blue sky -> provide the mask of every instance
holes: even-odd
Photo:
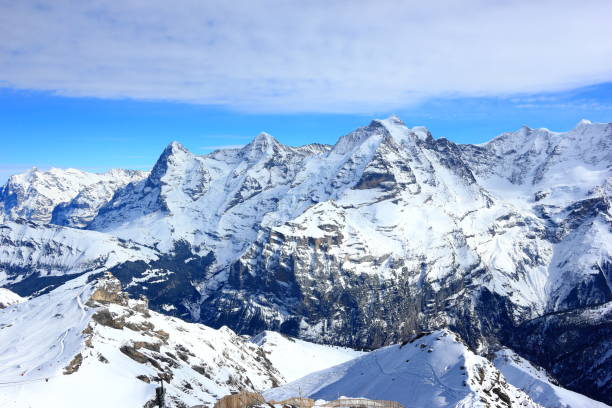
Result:
[[[442,1],[433,5],[415,1],[323,1],[301,2],[266,0],[261,2],[184,0],[178,8],[163,0],[111,2],[104,0],[85,2],[58,0],[52,2],[0,0],[0,85],[0,180],[31,167],[75,167],[99,172],[114,167],[149,169],[167,143],[176,139],[197,154],[217,148],[244,144],[264,130],[286,144],[334,143],[338,137],[374,119],[397,113],[409,126],[426,125],[434,135],[462,143],[480,143],[524,125],[561,131],[570,129],[581,119],[612,122],[612,36],[612,2],[605,0],[560,0],[491,2],[487,0]]]

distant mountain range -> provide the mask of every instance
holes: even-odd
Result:
[[[116,169],[102,175],[69,170],[32,171],[11,177],[0,192],[0,285],[22,296],[37,298],[80,276],[110,271],[132,297],[146,295],[153,310],[217,328],[225,325],[241,334],[254,335],[266,329],[320,343],[371,349],[411,339],[416,333],[448,328],[465,341],[471,352],[490,358],[508,349],[548,371],[562,386],[612,404],[612,256],[612,124],[583,121],[568,133],[526,128],[501,135],[482,145],[463,145],[433,137],[425,127],[407,127],[397,116],[372,123],[340,138],[335,145],[286,146],[264,133],[242,148],[220,150],[204,156],[195,155],[174,141],[164,150],[150,173]]]

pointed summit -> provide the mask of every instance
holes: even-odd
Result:
[[[582,119],[576,124],[575,129],[583,129],[587,128],[593,124],[594,123],[589,120],[585,119]]]
[[[269,134],[265,132],[261,132],[256,136],[250,144],[253,145],[266,145],[279,144],[279,143],[274,137]]]
[[[156,162],[147,181],[157,184],[161,178],[168,170],[169,164],[173,164],[184,160],[184,157],[191,154],[183,145],[173,140],[164,150]]]
[[[409,143],[413,142],[415,138],[422,140],[432,139],[432,136],[429,130],[423,126],[416,126],[410,129],[397,115],[391,115],[387,118],[382,120],[377,120],[373,121],[383,126],[391,135],[396,142],[397,143]]]
[[[272,136],[265,132],[261,132],[248,144],[242,148],[242,151],[247,157],[252,158],[259,157],[263,153],[267,153],[271,154],[275,152],[273,151],[283,145]]]
[[[166,153],[172,154],[180,151],[183,152],[188,152],[188,150],[180,143],[176,141],[173,141],[167,145],[162,154],[162,155]]]
[[[374,119],[370,124],[370,126],[379,126],[381,125],[388,129],[390,128],[397,127],[407,127],[405,123],[396,115],[393,114],[391,115],[385,119]]]
[[[384,120],[386,121],[393,124],[406,126],[406,125],[397,115],[393,114],[386,119]]]

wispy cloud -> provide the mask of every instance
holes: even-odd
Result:
[[[563,109],[571,111],[586,111],[590,112],[595,111],[612,111],[612,105],[602,104],[596,101],[582,101],[578,100],[576,101],[570,101],[554,103],[521,103],[514,105],[518,108],[525,109]]]
[[[232,140],[245,140],[245,141],[253,139],[253,136],[248,136],[232,134],[208,134],[203,136],[201,136],[207,139],[211,139]]]
[[[244,147],[244,144],[228,144],[226,145],[215,145],[203,146],[200,148],[204,151],[211,151],[223,149],[233,149],[240,148]]]
[[[369,112],[395,109],[437,97],[496,96],[557,91],[612,80],[612,29],[612,3],[608,0],[518,0],[509,2],[485,0],[409,1],[326,1],[292,2],[281,0],[246,1],[182,0],[179,5],[163,0],[86,1],[56,0],[42,7],[38,0],[0,1],[0,78],[11,88],[48,90],[61,95],[162,100],[221,105],[240,110],[274,112]]]
[[[148,157],[144,155],[117,155],[112,157],[119,159],[146,159],[150,157]]]

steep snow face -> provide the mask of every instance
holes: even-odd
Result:
[[[312,145],[296,148],[284,147],[268,134],[261,134],[244,148],[218,151],[206,156],[194,156],[176,142],[169,145],[159,159],[149,177],[140,184],[129,186],[114,197],[100,212],[89,228],[108,232],[121,237],[133,239],[163,248],[171,247],[176,240],[185,240],[195,247],[201,247],[207,251],[213,250],[218,263],[222,264],[235,257],[257,236],[258,224],[262,223],[265,216],[279,206],[278,201],[283,197],[307,158],[320,156],[329,150],[326,146]],[[301,211],[310,204],[310,199],[302,198]]]
[[[397,341],[419,329],[464,324],[473,311],[498,313],[479,300],[483,288],[509,302],[504,316],[490,316],[491,324],[498,327],[542,314],[547,306],[548,267],[554,249],[546,237],[546,223],[531,212],[525,212],[492,197],[475,179],[458,146],[444,139],[435,140],[423,129],[410,129],[394,117],[370,125],[341,138],[314,172],[279,201],[279,206],[296,191],[310,191],[305,196],[322,198],[291,220],[260,232],[258,238],[234,264],[220,270],[203,288],[208,304],[203,304],[202,314],[212,326],[222,324],[237,301],[246,303],[229,317],[239,330],[249,332],[262,326],[305,338],[369,347]],[[462,334],[473,337],[479,327],[465,328]]]
[[[545,370],[535,366],[509,349],[504,349],[497,352],[493,362],[495,366],[504,376],[508,382],[525,392],[536,402],[540,404],[544,407],[555,408],[580,408],[584,407],[597,408],[605,408],[609,407],[607,404],[593,400],[580,394],[565,389],[557,385],[555,381],[551,379]]]
[[[604,303],[612,299],[612,218],[610,194],[576,202],[565,210],[566,218],[558,224],[557,231],[562,238],[553,248],[553,252],[549,268],[549,278],[547,283],[548,303],[547,310],[552,311],[569,310]]]
[[[191,324],[148,311],[145,300],[133,301],[117,290],[119,282],[108,276],[96,284],[88,284],[86,277],[81,277],[45,295],[0,311],[0,375],[4,382],[15,384],[3,385],[1,401],[9,406],[81,407],[85,400],[90,407],[126,406],[141,407],[154,398],[157,379],[162,378],[165,382],[168,406],[173,408],[213,403],[216,399],[233,391],[265,389],[279,384],[280,376],[257,346],[241,338],[228,329],[215,330],[198,324]]]
[[[596,190],[610,179],[610,164],[612,160],[612,123],[593,123],[581,121],[574,130],[563,133],[557,133],[544,129],[532,129],[525,127],[516,132],[506,133],[485,144],[477,146],[465,145],[461,147],[475,175],[484,186],[492,192],[507,200],[515,203],[523,201],[527,206],[537,202],[541,205],[563,208],[572,203],[591,196]]]
[[[266,356],[287,382],[293,381],[313,372],[318,371],[340,364],[358,357],[366,353],[349,348],[327,345],[317,344],[284,336],[279,333],[270,331],[264,331],[251,339],[251,341],[265,351]]]
[[[0,225],[0,285],[9,286],[20,293],[32,294],[49,286],[54,286],[81,273],[111,266],[128,261],[153,259],[157,257],[157,253],[149,248],[97,232],[79,230],[51,225],[42,225],[22,221],[18,222],[7,222]]]
[[[334,400],[339,396],[362,397],[373,399],[384,399],[397,401],[408,407],[420,408],[449,407],[460,407],[464,408],[493,406],[508,407],[541,407],[533,401],[524,392],[509,384],[504,377],[488,360],[473,353],[450,331],[440,330],[402,346],[394,345],[379,349],[360,357],[337,366],[311,374],[296,381],[264,393],[265,398],[278,401],[291,397],[305,395],[317,399]]]
[[[13,305],[24,302],[26,299],[9,290],[5,288],[0,288],[0,309],[2,309]]]
[[[98,209],[111,198],[115,191],[129,183],[142,179],[146,174],[145,172],[115,169],[105,173],[90,173],[75,169],[63,169],[53,168],[47,171],[40,171],[33,167],[29,172],[10,177],[6,184],[0,190],[0,216],[6,220],[15,220],[23,218],[40,223],[52,222],[63,225],[82,227],[96,215]]]

